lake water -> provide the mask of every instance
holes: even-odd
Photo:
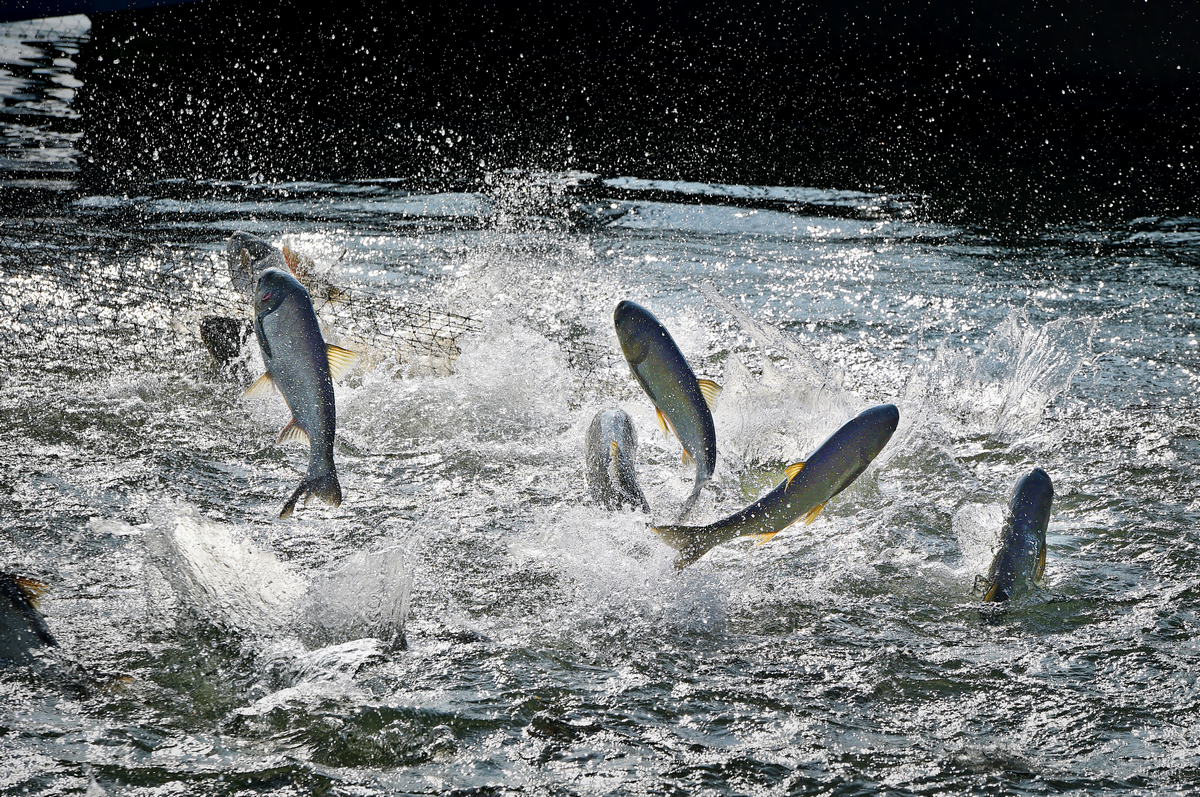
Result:
[[[0,794],[126,794],[693,794],[1181,793],[1200,778],[1197,518],[1200,218],[1156,217],[998,229],[930,220],[913,198],[824,188],[724,185],[562,171],[494,169],[477,190],[436,192],[394,180],[304,182],[174,180],[119,194],[61,185],[75,157],[70,121],[68,50],[87,26],[65,33],[5,78],[6,110],[8,171],[21,174],[1,218],[0,567],[51,583],[42,608],[64,651],[90,671],[128,675],[126,685],[79,694],[53,676],[12,669],[0,673]],[[728,543],[681,572],[639,512],[603,512],[588,495],[583,469],[583,435],[596,412],[618,406],[631,414],[639,436],[637,474],[657,520],[673,519],[692,482],[619,354],[611,312],[626,297],[647,306],[666,324],[697,373],[725,387],[715,411],[719,465],[692,518],[710,522],[746,506],[853,414],[883,401],[900,407],[900,428],[873,466],[808,526],[795,525],[765,545]],[[340,508],[312,502],[284,522],[275,517],[308,462],[306,448],[273,443],[288,416],[283,400],[240,397],[262,365],[252,337],[239,365],[217,368],[198,338],[200,316],[248,312],[225,283],[225,240],[240,228],[312,257],[317,273],[358,301],[328,304],[329,334],[368,356],[337,390]],[[1013,484],[1036,465],[1055,482],[1044,588],[1004,606],[983,606],[973,589],[989,565]],[[396,320],[417,308],[443,327],[437,346]]]

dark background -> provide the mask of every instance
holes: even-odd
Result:
[[[952,220],[1096,219],[1196,213],[1200,108],[1200,16],[1191,2],[968,2],[738,3],[452,2],[437,4],[341,2],[331,11],[291,2],[257,4],[215,1],[95,16],[91,43],[79,58],[82,180],[91,187],[118,190],[169,178],[237,180],[407,178],[418,186],[469,187],[495,168],[570,169],[641,177],[876,190],[920,197],[924,213]]]

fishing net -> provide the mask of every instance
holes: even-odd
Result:
[[[134,368],[201,359],[220,366],[235,362],[251,340],[251,300],[245,285],[235,283],[241,242],[235,235],[225,256],[199,252],[150,252],[125,257],[102,242],[85,247],[64,239],[70,235],[6,235],[0,229],[0,345],[4,346],[6,367],[92,371],[116,368]],[[367,363],[449,370],[460,352],[463,337],[481,327],[477,321],[465,315],[404,302],[358,287],[334,286],[317,276],[306,259],[291,254],[285,259],[280,251],[261,242],[268,254],[253,261],[263,267],[292,261],[310,290],[317,315],[328,341],[359,352]]]

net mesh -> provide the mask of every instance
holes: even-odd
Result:
[[[226,259],[210,253],[151,253],[123,257],[99,245],[96,257],[79,257],[80,246],[60,246],[53,236],[42,236],[34,243],[26,236],[0,237],[0,343],[4,346],[6,366],[92,371],[209,357],[222,361],[222,338],[235,354],[250,337],[251,310],[249,297],[234,285]],[[315,310],[329,341],[361,352],[370,361],[412,365],[421,362],[435,369],[450,368],[460,352],[463,338],[482,326],[469,316],[404,302],[357,287],[334,287],[318,280],[308,280]]]

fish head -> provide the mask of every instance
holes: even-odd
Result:
[[[1052,482],[1048,474],[1040,468],[1035,468],[1017,483],[1010,503],[1011,513],[1016,517],[1028,518],[1038,527],[1043,535],[1047,524],[1054,494]]]
[[[279,269],[273,268],[268,268],[259,276],[254,295],[254,305],[256,318],[261,318],[276,310],[284,300],[293,295],[299,293],[308,295],[302,285],[291,275]]]
[[[1003,601],[1022,593],[1033,583],[1040,580],[1045,566],[1046,550],[1045,536],[1053,497],[1053,487],[1049,476],[1041,468],[1036,468],[1017,482],[1014,490],[1001,539],[1001,546],[993,562],[987,581],[988,588],[982,599],[986,602]]]
[[[866,409],[856,417],[861,424],[862,434],[861,438],[864,442],[864,453],[868,461],[873,460],[880,452],[893,435],[898,425],[899,419],[898,408],[892,404],[883,404]]]
[[[614,315],[614,323],[616,332],[623,354],[632,366],[636,366],[646,359],[649,349],[650,335],[661,334],[662,325],[650,312],[636,303],[628,300],[623,300],[617,305]]]

